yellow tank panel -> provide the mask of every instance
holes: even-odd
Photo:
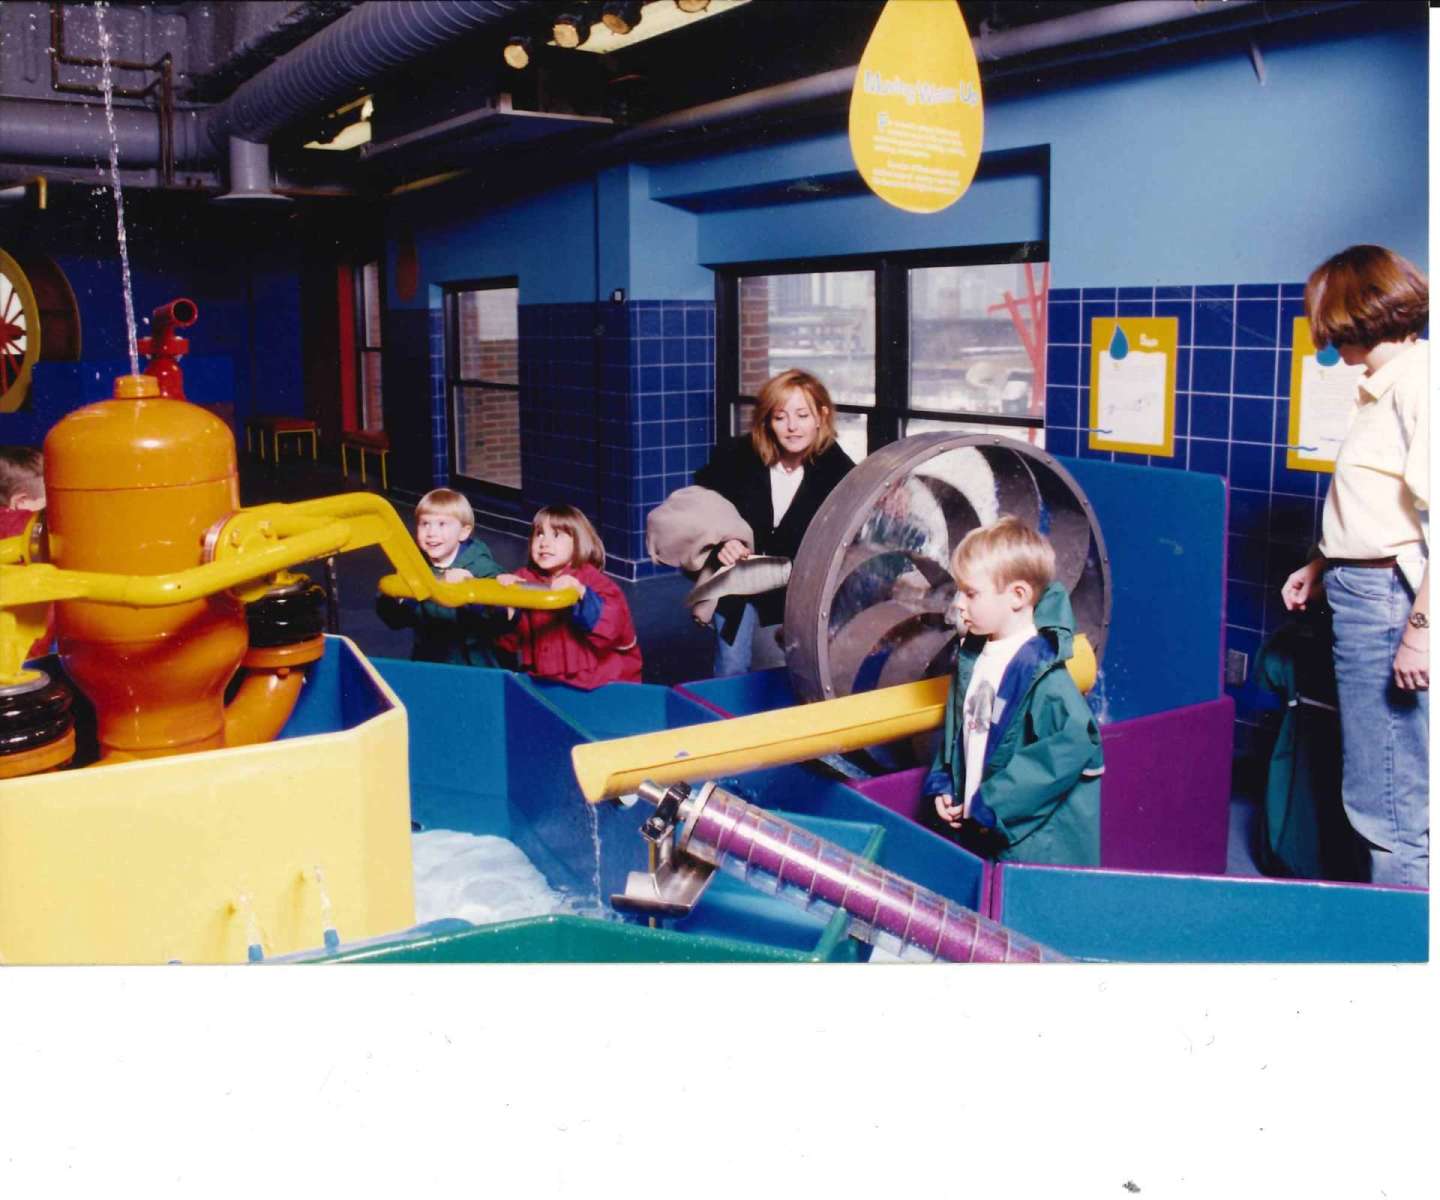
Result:
[[[5,781],[0,814],[0,960],[9,963],[245,963],[253,943],[268,957],[320,947],[328,925],[346,943],[406,928],[414,923],[406,712],[389,687],[351,646],[351,652],[392,706],[350,729],[262,744],[64,771]]]

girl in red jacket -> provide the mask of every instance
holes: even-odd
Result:
[[[588,690],[613,681],[640,683],[642,660],[634,624],[624,594],[602,570],[606,556],[601,540],[586,515],[570,505],[549,505],[538,511],[532,524],[529,564],[518,573],[498,575],[498,583],[536,583],[553,589],[574,588],[582,597],[574,607],[555,611],[519,610],[513,628],[496,640],[499,647],[517,655],[521,669],[539,678],[555,680]]]

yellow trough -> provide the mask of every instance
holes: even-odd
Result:
[[[351,728],[262,744],[56,772],[6,781],[0,791],[0,959],[9,963],[233,963],[320,947],[329,928],[347,942],[405,929],[414,922],[406,712],[393,692],[346,639],[328,639],[389,703]]]

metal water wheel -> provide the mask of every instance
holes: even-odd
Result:
[[[993,436],[939,432],[917,435],[892,444],[869,456],[836,487],[815,516],[795,559],[787,591],[784,627],[786,659],[793,692],[802,701],[828,699],[930,677],[951,670],[959,639],[951,609],[955,590],[949,567],[952,551],[969,531],[1011,513],[1048,536],[1057,554],[1057,578],[1069,589],[1078,632],[1088,636],[1100,664],[1111,614],[1109,560],[1094,511],[1074,479],[1053,457],[1021,441]]]

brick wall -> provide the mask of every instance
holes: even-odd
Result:
[[[771,375],[769,322],[770,279],[766,277],[741,278],[739,291],[740,393],[755,396]]]
[[[469,387],[459,390],[457,424],[460,470],[465,475],[506,487],[521,487],[519,393],[498,388]],[[519,385],[519,337],[499,337],[482,328],[482,311],[477,294],[467,294],[461,301],[459,340],[460,372],[461,378]]]

